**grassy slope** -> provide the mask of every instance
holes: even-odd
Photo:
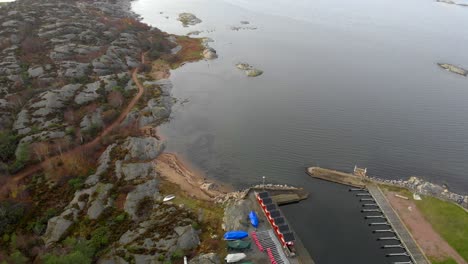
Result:
[[[424,197],[422,201],[416,201],[417,206],[436,231],[466,260],[468,260],[468,213],[461,208],[451,203],[445,202],[432,197]]]
[[[414,201],[421,212],[428,221],[433,227],[435,231],[439,233],[465,260],[468,260],[468,213],[458,206],[454,204],[437,199],[438,198],[424,196],[421,201]],[[390,186],[380,186],[388,190],[396,192],[408,197],[412,197],[412,193],[406,189]],[[453,259],[449,258],[442,261],[431,260],[433,264],[449,264],[456,263]]]
[[[446,260],[441,261],[430,259],[432,263],[433,264],[457,264],[457,262],[451,258],[447,258],[449,259],[444,259]]]

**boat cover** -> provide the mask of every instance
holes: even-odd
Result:
[[[237,262],[245,258],[246,256],[246,254],[242,253],[236,253],[232,254],[228,254],[225,259],[227,263],[232,263]]]
[[[257,228],[259,223],[259,220],[257,214],[253,211],[252,210],[249,214],[250,221],[253,227]]]
[[[251,242],[249,241],[235,240],[233,241],[229,241],[228,244],[228,248],[231,249],[240,249],[238,250],[249,249],[251,246]]]
[[[244,231],[229,231],[224,234],[224,239],[227,240],[233,240],[244,239],[242,238],[248,237],[248,233]]]

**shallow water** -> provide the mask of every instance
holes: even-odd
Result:
[[[358,205],[344,193],[342,186],[313,180],[305,175],[304,167],[314,165],[349,171],[355,166],[367,167],[370,175],[391,179],[406,178],[414,174],[437,183],[447,183],[454,191],[468,193],[467,164],[468,150],[468,79],[442,70],[435,63],[446,62],[468,67],[468,54],[465,50],[468,40],[468,9],[427,0],[332,1],[238,0],[223,1],[209,0],[139,0],[134,3],[134,10],[143,16],[144,21],[170,33],[183,34],[196,30],[206,31],[200,34],[216,40],[210,45],[218,51],[219,59],[188,64],[172,73],[173,95],[185,103],[176,105],[170,122],[161,127],[161,132],[168,137],[168,150],[182,155],[211,177],[241,187],[260,182],[263,175],[271,182],[301,185],[310,190],[313,197],[306,202],[284,209],[295,226],[300,226],[304,242],[319,263],[341,263],[345,258],[350,263],[381,263],[384,252],[369,250],[374,239],[358,210],[351,213]],[[192,12],[204,21],[200,24],[185,28],[175,19],[180,12]],[[260,77],[249,78],[234,67],[237,62],[246,62],[265,71]],[[348,217],[355,239],[342,239],[332,243],[344,230],[343,223]],[[231,31],[230,26],[241,26],[241,20],[250,21],[258,30]],[[330,254],[337,247],[350,248],[340,255]],[[339,215],[346,209],[346,219],[332,218],[326,215]],[[303,218],[306,211],[311,218]]]

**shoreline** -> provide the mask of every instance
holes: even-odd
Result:
[[[177,154],[165,152],[158,156],[153,162],[155,168],[159,175],[162,179],[177,185],[186,193],[190,196],[204,200],[213,202],[215,198],[233,191],[231,188],[206,178],[194,169],[184,160],[179,156]]]
[[[447,188],[413,176],[408,178],[408,180],[386,180],[365,175],[357,175],[349,173],[318,167],[306,167],[306,172],[309,176],[327,181],[345,185],[362,188],[366,186],[367,184],[372,183],[385,185],[399,187],[411,190],[417,193],[434,197],[458,205],[466,211],[468,210],[468,195],[463,195],[451,192]]]

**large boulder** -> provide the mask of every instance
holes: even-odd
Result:
[[[46,231],[44,237],[43,237],[46,244],[47,245],[57,242],[64,237],[64,236],[66,232],[73,223],[73,221],[69,220],[66,219],[61,216],[57,216],[50,219],[49,219]]]
[[[104,124],[103,120],[102,119],[102,109],[99,107],[92,113],[85,115],[80,123],[80,128],[83,130],[89,130],[95,126],[99,128],[102,128]]]
[[[177,227],[174,229],[177,234],[179,237],[177,241],[177,244],[178,248],[185,250],[189,250],[195,248],[200,244],[200,240],[197,231],[190,225],[189,225],[181,227]]]
[[[216,51],[212,48],[206,48],[203,52],[203,54],[204,58],[209,60],[216,59],[218,57]]]
[[[99,176],[105,172],[109,167],[109,164],[111,160],[110,154],[112,150],[116,145],[115,143],[110,145],[106,148],[106,149],[101,155],[99,159],[99,164],[97,168],[95,173],[89,176],[88,177],[85,183],[86,185],[91,186],[97,184],[99,180]]]
[[[153,179],[141,184],[136,186],[134,190],[128,193],[126,199],[124,206],[124,210],[131,216],[133,220],[137,220],[138,218],[137,212],[138,208],[140,202],[146,198],[154,200],[159,198],[159,194],[157,186],[158,183],[156,179]]]
[[[87,214],[90,219],[96,219],[101,215],[105,208],[110,207],[112,204],[112,199],[109,199],[110,192],[111,188],[112,190],[113,184],[103,184],[99,183],[97,186],[96,191],[93,195],[95,198],[91,203],[87,211]]]
[[[221,264],[221,262],[219,256],[215,253],[208,253],[206,254],[205,254],[197,256],[189,261],[189,264]]]
[[[74,102],[80,105],[87,103],[95,100],[101,96],[97,92],[97,91],[100,87],[100,82],[98,81],[96,82],[87,84],[83,90],[79,93],[76,96]]]
[[[42,66],[34,66],[36,67],[31,67],[28,69],[28,73],[30,77],[34,78],[44,74],[44,70]]]

